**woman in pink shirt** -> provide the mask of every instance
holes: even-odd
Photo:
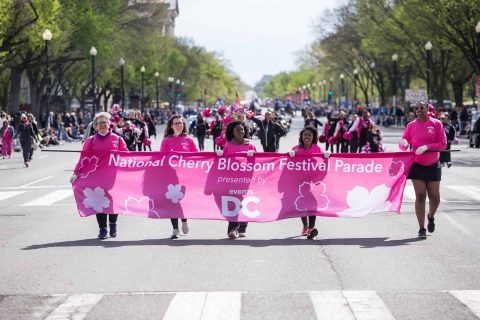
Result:
[[[4,120],[2,128],[0,128],[0,135],[2,142],[2,156],[4,160],[8,155],[8,158],[11,158],[12,150],[12,143],[14,135],[14,132],[13,127],[10,126],[8,120]]]
[[[86,139],[81,152],[90,152],[97,153],[108,151],[128,151],[126,144],[122,138],[114,133],[111,132],[110,127],[110,123],[111,115],[106,112],[100,112],[94,116],[92,127],[96,130],[96,134]],[[98,224],[100,230],[98,236],[99,239],[105,239],[107,236],[107,214],[103,213],[97,213],[96,216]],[[118,214],[108,214],[108,217],[110,229],[110,237],[115,238],[117,235],[117,222]],[[73,184],[77,178],[80,170],[80,162],[78,162],[74,170],[74,174],[71,176],[70,181]],[[103,177],[105,181],[109,181],[113,184],[115,177]],[[104,185],[104,189],[109,189],[108,185]]]
[[[293,147],[289,154],[292,158],[296,155],[301,155],[322,154],[323,152],[320,146],[318,146],[318,132],[316,128],[311,126],[305,126],[301,131],[299,135],[299,144]],[[315,214],[308,217],[308,224],[307,221],[307,217],[301,217],[301,219],[303,226],[301,234],[303,236],[307,236],[308,239],[313,239],[318,235],[318,231],[315,227],[316,218]]]
[[[247,153],[247,155],[251,157],[256,151],[255,147],[248,138],[249,138],[248,132],[249,132],[247,127],[243,121],[233,121],[227,125],[225,134],[227,142],[224,147],[224,150],[218,150],[216,154],[220,156],[224,154],[241,153]],[[234,239],[238,237],[245,237],[246,235],[247,222],[239,222],[229,221],[228,226],[227,233],[229,238]]]
[[[425,221],[425,212],[426,200],[427,194],[429,199],[428,230],[431,234],[435,229],[434,216],[440,203],[440,194],[441,168],[439,162],[439,153],[431,151],[445,150],[446,146],[446,136],[442,124],[439,120],[429,117],[427,108],[428,103],[424,101],[419,101],[415,107],[417,119],[407,124],[405,131],[399,145],[400,149],[406,151],[410,146],[416,155],[408,177],[412,181],[416,197],[415,204],[415,210],[419,226],[419,230],[418,234],[419,238],[426,238]]]
[[[166,125],[164,134],[164,138],[161,143],[160,152],[168,152],[172,151],[181,152],[198,152],[198,149],[193,140],[187,133],[187,131],[183,117],[181,115],[175,114],[169,120]],[[172,218],[171,221],[173,229],[171,239],[177,239],[180,234],[178,226],[178,218]],[[185,235],[189,232],[189,228],[187,223],[187,219],[182,219],[182,231]]]

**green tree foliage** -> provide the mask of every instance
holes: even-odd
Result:
[[[47,28],[51,30],[53,37],[50,43],[51,51],[51,64],[53,108],[58,111],[68,108],[72,98],[77,97],[83,103],[92,91],[90,49],[93,45],[97,49],[96,64],[96,79],[97,105],[119,99],[120,75],[118,62],[121,57],[125,60],[125,90],[132,88],[139,92],[142,66],[146,68],[145,76],[146,94],[150,101],[155,95],[155,72],[159,71],[160,97],[166,100],[167,80],[170,76],[183,81],[185,85],[182,91],[182,98],[187,101],[204,98],[205,93],[221,96],[225,92],[230,93],[243,85],[237,76],[228,69],[228,65],[221,56],[197,46],[191,41],[165,36],[162,31],[167,17],[167,4],[149,3],[138,3],[125,0],[71,0],[67,1],[53,0],[1,0],[0,5],[0,76],[4,79],[6,74],[11,79],[8,91],[10,111],[14,111],[18,106],[20,75],[25,72],[29,79],[33,109],[38,114],[45,112],[40,103],[46,82],[45,63],[45,44],[42,38],[42,32]],[[0,101],[5,102],[5,89],[0,89]],[[6,109],[3,102],[1,108]]]
[[[382,104],[387,104],[393,94],[402,97],[406,88],[426,88],[427,70],[425,45],[429,40],[432,44],[433,65],[430,75],[430,97],[438,101],[455,98],[456,104],[462,104],[462,95],[473,74],[480,74],[480,46],[476,41],[475,26],[480,20],[480,7],[477,0],[404,0],[400,1],[378,0],[350,0],[338,8],[325,12],[318,18],[314,28],[317,39],[300,54],[299,67],[315,71],[316,77],[337,79],[340,74],[346,75],[347,87],[352,88],[354,84],[353,69],[359,70],[356,84],[363,96],[361,100],[368,101],[374,85],[374,95],[379,96]],[[398,55],[398,70],[396,87],[393,82],[393,65],[392,58],[394,54]],[[285,74],[278,74],[272,81],[277,82],[277,77],[285,78]],[[274,83],[268,88],[279,88],[279,83]],[[269,89],[268,94],[274,93]]]

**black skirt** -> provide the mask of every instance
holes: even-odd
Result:
[[[440,164],[437,160],[437,162],[433,164],[428,166],[424,166],[414,162],[410,169],[409,176],[408,174],[408,179],[420,180],[425,181],[441,181],[441,176],[442,172],[441,169]]]

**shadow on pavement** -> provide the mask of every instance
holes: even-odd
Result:
[[[24,250],[32,250],[50,248],[77,247],[98,247],[113,248],[131,246],[167,246],[174,247],[197,246],[240,246],[261,247],[284,246],[359,246],[362,248],[391,247],[408,245],[425,239],[414,238],[394,240],[390,240],[386,237],[372,238],[348,238],[326,239],[310,240],[299,237],[289,237],[291,238],[279,239],[260,240],[238,239],[234,240],[222,238],[223,239],[180,239],[174,240],[168,239],[149,239],[130,241],[123,241],[116,239],[108,239],[104,240],[94,239],[88,239],[72,241],[57,242],[33,245],[21,249]]]

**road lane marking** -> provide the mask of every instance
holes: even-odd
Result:
[[[201,320],[240,320],[241,312],[241,298],[242,294],[239,292],[208,292],[206,298]]]
[[[53,176],[50,176],[37,180],[34,181],[24,185],[19,188],[24,188],[40,182],[43,181],[53,178]]]
[[[480,317],[480,290],[450,290],[448,292],[461,302],[471,311],[478,317]]]
[[[74,295],[70,296],[48,316],[45,320],[56,320],[71,319],[80,320],[85,318],[91,310],[100,300],[103,296],[103,294],[81,294],[79,295]]]
[[[317,291],[313,292],[308,292],[316,315],[316,320],[355,320],[355,316],[353,314],[348,302],[345,298],[340,291]]]
[[[0,194],[0,201],[16,196],[21,194],[25,192],[26,191],[1,191]]]
[[[385,304],[379,296],[373,291],[344,291],[342,292],[349,304],[357,320],[393,320],[395,319]]]
[[[20,205],[23,206],[46,206],[51,205],[64,199],[72,196],[74,192],[70,189],[71,190],[57,190],[49,193],[44,196],[41,197],[27,203]]]
[[[70,185],[55,185],[47,186],[43,185],[41,186],[37,186],[19,187],[0,187],[0,190],[8,190],[27,189],[41,189],[54,188],[58,189],[62,188],[66,189],[70,189],[73,187]]]
[[[162,320],[175,320],[179,319],[190,320],[196,320],[200,319],[204,305],[206,297],[206,292],[180,292],[175,295],[170,303],[168,308]]]
[[[404,196],[413,201],[415,201],[416,198],[414,188],[413,186],[405,186],[404,192]],[[449,202],[451,201],[441,198],[440,197],[440,201],[443,202]],[[428,196],[426,200],[428,203]]]
[[[480,201],[480,187],[472,186],[447,186],[447,187],[467,196],[472,198],[478,201]]]
[[[471,235],[470,231],[469,231],[466,229],[461,225],[457,222],[449,215],[445,213],[441,213],[441,216],[444,217],[452,224],[457,228],[464,233],[468,235]]]

